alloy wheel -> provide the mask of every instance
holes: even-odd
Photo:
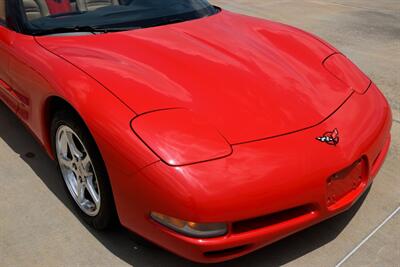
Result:
[[[69,126],[61,125],[56,132],[56,149],[57,157],[63,178],[71,195],[81,210],[87,215],[92,217],[96,216],[99,212],[101,204],[101,195],[98,180],[89,153],[76,133]]]

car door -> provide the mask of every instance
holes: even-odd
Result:
[[[15,33],[6,27],[5,18],[0,18],[0,99],[13,111],[17,114],[19,106],[18,103],[17,95],[11,86],[11,80],[9,74],[9,63],[10,53],[9,55],[10,48],[13,44],[14,35]]]
[[[29,127],[32,122],[30,121],[32,110],[31,99],[32,95],[36,95],[35,92],[36,87],[42,85],[37,81],[42,81],[43,77],[38,73],[32,65],[35,60],[31,60],[34,56],[31,51],[32,47],[38,46],[32,36],[23,34],[16,30],[19,28],[17,21],[22,2],[10,0],[0,0],[0,18],[6,16],[3,20],[2,26],[0,26],[0,85],[2,93],[2,99]]]
[[[6,0],[8,14],[6,19],[8,27],[1,27],[0,36],[0,70],[2,77],[2,81],[5,101],[11,106],[18,116],[31,131],[37,135],[43,135],[44,112],[42,109],[48,96],[54,94],[54,88],[50,82],[54,78],[51,74],[51,67],[46,61],[45,54],[52,55],[37,43],[33,35],[25,34],[22,30],[22,11],[24,7],[27,13],[32,11],[29,5],[26,7],[22,5],[25,1]],[[44,136],[36,136],[41,140]],[[0,3],[5,0],[0,0]]]

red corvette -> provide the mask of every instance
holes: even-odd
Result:
[[[243,255],[346,210],[354,203],[372,182],[384,160],[390,144],[391,113],[388,103],[375,84],[341,53],[319,38],[290,26],[224,11],[201,0],[0,0],[0,98],[27,126],[56,161],[67,190],[83,218],[96,229],[105,229],[118,219],[126,228],[171,251],[191,260],[201,262],[220,262]]]

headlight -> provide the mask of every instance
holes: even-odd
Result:
[[[342,54],[333,54],[325,60],[323,64],[326,69],[337,78],[358,93],[363,94],[367,91],[371,82],[370,80],[358,67]]]
[[[137,135],[162,161],[171,166],[181,166],[224,157],[228,156],[232,153],[232,149],[223,136],[214,128],[206,122],[196,117],[196,115],[185,109],[171,109],[147,113],[134,118],[131,124],[133,130]]]
[[[156,212],[151,212],[151,218],[157,222],[175,231],[187,236],[199,238],[207,238],[223,236],[227,233],[227,224],[223,223],[198,223],[186,221],[167,216]]]

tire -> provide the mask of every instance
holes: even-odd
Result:
[[[111,187],[104,162],[94,140],[89,131],[81,119],[74,112],[66,111],[61,111],[54,114],[51,125],[51,137],[53,153],[54,153],[59,173],[62,179],[67,193],[81,218],[92,227],[97,230],[104,230],[115,225],[117,218]]]

